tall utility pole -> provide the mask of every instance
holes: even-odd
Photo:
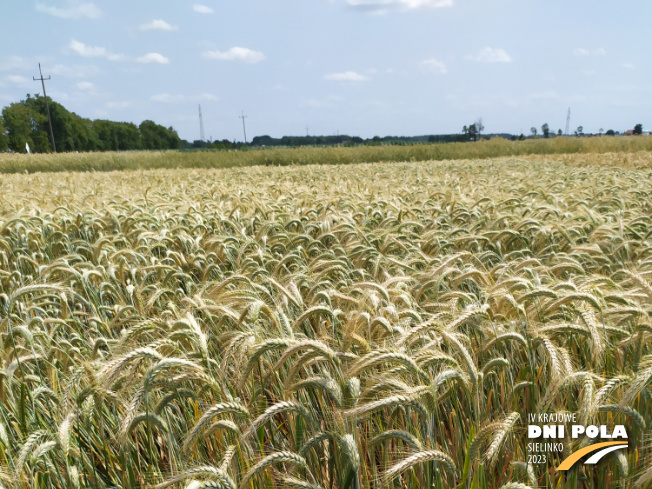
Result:
[[[565,134],[565,135],[569,136],[570,124],[570,120],[571,110],[569,106],[568,110],[566,123]]]
[[[243,111],[242,110],[242,115],[238,117],[242,119],[243,126],[244,140],[245,144],[247,144],[246,128],[245,123],[245,119],[249,116],[245,116]]]
[[[44,81],[51,79],[50,75],[45,79],[42,74],[40,62],[39,64],[40,78],[33,77],[34,81],[40,80],[42,83],[43,92],[45,100],[47,116],[48,116],[50,139],[53,152],[56,153],[56,147],[53,132],[52,124],[47,96]]]
[[[199,112],[200,132],[200,140],[203,142],[205,139],[204,129],[202,113],[201,109],[201,105],[199,105]]]

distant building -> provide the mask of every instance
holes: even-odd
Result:
[[[634,130],[628,130],[624,132],[624,135],[629,136],[634,135]]]

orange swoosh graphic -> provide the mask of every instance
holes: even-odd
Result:
[[[568,457],[558,466],[556,470],[561,471],[569,470],[579,459],[585,455],[606,447],[616,445],[621,445],[625,443],[622,441],[614,441],[612,442],[604,442],[590,445],[579,450],[575,452]]]

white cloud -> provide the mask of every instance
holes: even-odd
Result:
[[[136,57],[136,61],[140,63],[148,63],[169,64],[170,60],[166,57],[159,53],[151,52],[137,58]]]
[[[357,82],[361,82],[369,80],[369,78],[365,76],[354,71],[345,71],[347,72],[328,74],[324,76],[325,79],[331,81]]]
[[[622,66],[623,68],[628,69],[633,69],[636,67],[631,63],[623,63]]]
[[[445,7],[449,7],[453,5],[453,0],[346,0],[346,2],[352,9],[360,11],[381,14],[391,10],[395,10],[406,11],[422,9],[429,9]]]
[[[114,54],[110,52],[104,47],[100,47],[90,46],[78,41],[72,39],[69,46],[72,51],[78,55],[84,57],[100,57],[115,61],[123,59],[123,55],[118,54]]]
[[[573,54],[577,56],[598,56],[605,55],[607,51],[603,48],[598,48],[594,50],[590,50],[585,48],[576,48],[573,50]]]
[[[507,53],[504,49],[498,48],[485,47],[474,57],[471,58],[479,62],[490,63],[508,63],[512,61],[512,59]]]
[[[84,91],[91,90],[94,88],[94,84],[90,82],[86,81],[83,81],[79,82],[75,85],[77,89]]]
[[[218,50],[210,51],[205,51],[202,55],[204,58],[231,61],[241,61],[249,63],[256,63],[265,59],[265,55],[261,52],[251,50],[247,48],[239,47],[232,47],[230,50],[222,52]]]
[[[154,30],[173,31],[177,31],[179,26],[172,25],[161,19],[155,19],[150,22],[145,24],[141,24],[140,27],[141,30]]]
[[[437,72],[441,74],[447,74],[448,70],[445,63],[434,58],[430,58],[422,61],[421,64],[422,69],[428,71]]]
[[[194,4],[192,9],[196,12],[204,14],[210,14],[214,13],[214,11],[211,7],[201,4]]]
[[[210,101],[215,101],[219,100],[219,96],[218,98],[216,95],[208,93],[203,93],[199,95],[199,99],[201,100]]]
[[[39,12],[48,14],[59,18],[70,19],[77,19],[84,18],[97,19],[102,16],[102,11],[92,3],[82,3],[78,1],[68,1],[68,7],[61,8],[52,6],[49,6],[39,2],[36,3],[36,10]]]

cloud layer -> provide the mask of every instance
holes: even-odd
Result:
[[[512,61],[512,59],[507,53],[504,49],[498,48],[484,47],[473,59],[479,62],[488,63],[508,63]]]
[[[155,19],[148,23],[140,25],[140,30],[154,30],[173,31],[178,31],[178,26],[170,24],[163,20],[159,19]]]
[[[605,55],[606,53],[605,49],[601,48],[598,48],[594,50],[592,50],[584,48],[577,48],[572,52],[577,56],[598,56]]]
[[[194,4],[193,6],[193,10],[198,13],[205,14],[210,14],[214,13],[214,11],[211,7],[201,4]]]
[[[135,60],[140,63],[152,63],[165,64],[169,64],[170,62],[168,58],[159,53],[151,52],[139,57]]]
[[[211,51],[206,51],[201,55],[207,59],[214,59],[226,61],[240,61],[248,63],[257,63],[265,59],[265,55],[261,52],[242,47],[233,47],[226,51],[215,50]]]
[[[116,54],[109,52],[106,48],[102,47],[90,46],[73,39],[69,44],[69,48],[76,54],[83,57],[91,58],[96,57],[105,58],[112,61],[116,61],[124,59],[124,56],[120,54]]]
[[[324,76],[324,79],[331,81],[350,82],[360,82],[367,81],[369,78],[365,76],[354,71],[347,71],[345,72],[328,74]]]
[[[102,16],[102,11],[92,3],[69,2],[69,6],[66,8],[62,8],[46,5],[37,1],[36,6],[37,12],[45,13],[59,18],[70,19],[79,19],[84,18],[97,19]]]
[[[94,84],[90,82],[86,81],[82,81],[75,84],[75,87],[80,90],[85,91],[86,91],[90,90],[94,88]]]
[[[399,10],[406,11],[422,9],[429,9],[445,7],[449,7],[453,5],[453,0],[346,0],[348,5],[355,10],[374,13],[384,13],[393,10]]]
[[[447,66],[441,61],[434,58],[423,60],[420,64],[423,70],[426,71],[436,72],[442,74],[447,74],[448,72]]]

